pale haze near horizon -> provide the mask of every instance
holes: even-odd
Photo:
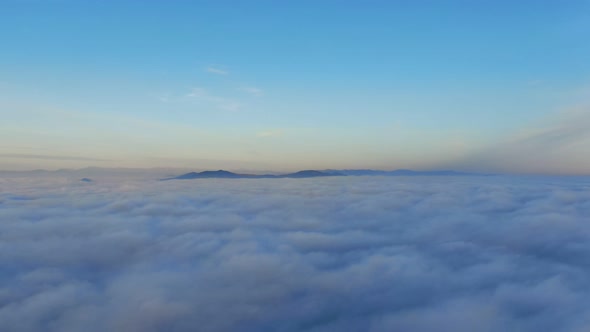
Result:
[[[84,2],[66,1],[5,1],[0,4],[0,35],[3,41],[0,63],[0,170],[17,170],[98,167],[159,167],[269,170],[286,171],[311,168],[448,169],[482,172],[566,174],[590,174],[590,44],[586,41],[590,30],[590,1],[514,1],[474,2],[452,1],[400,2],[305,1],[276,3],[265,1],[242,3],[218,1],[180,2],[173,5],[162,2],[146,3],[136,1]]]

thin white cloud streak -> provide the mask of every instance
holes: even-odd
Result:
[[[206,71],[213,74],[225,76],[229,75],[229,71],[216,67],[210,66],[206,68]]]
[[[590,180],[546,178],[395,178],[367,177],[291,180],[126,181],[102,179],[86,184],[75,178],[42,178],[0,178],[0,264],[2,271],[0,294],[0,324],[6,331],[258,331],[262,330],[309,331],[587,331],[590,314],[590,228],[586,220],[590,212]]]
[[[575,174],[590,174],[590,155],[584,152],[590,151],[590,107],[585,107],[578,109],[561,112],[552,117],[545,119],[544,125],[534,127],[524,128],[514,135],[502,141],[487,147],[482,147],[465,157],[454,161],[450,167],[466,168],[481,171],[489,171],[515,173]]]
[[[190,90],[192,91],[185,96],[195,101],[209,103],[215,105],[215,107],[221,110],[230,111],[238,111],[242,108],[242,104],[236,101],[227,98],[216,96],[211,94],[206,90],[202,88],[197,87]]]
[[[239,89],[239,90],[247,93],[251,95],[256,97],[260,97],[264,95],[264,91],[262,89],[255,87],[243,87]]]

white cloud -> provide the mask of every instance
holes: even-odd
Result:
[[[262,89],[255,87],[243,87],[239,89],[239,90],[247,93],[257,97],[264,95],[264,91]]]
[[[492,177],[455,178],[349,177],[306,179],[156,181],[101,178],[92,183],[82,183],[68,175],[0,179],[0,265],[2,269],[0,292],[0,325],[6,331],[258,331],[263,330],[308,331],[586,331],[590,314],[590,230],[587,220],[590,210],[590,183],[589,179]]]
[[[171,97],[168,95],[161,95],[163,96],[158,96],[157,98],[160,102],[165,103],[167,103],[171,101]]]
[[[186,94],[186,97],[194,101],[206,103],[214,105],[217,108],[221,110],[232,111],[239,111],[243,105],[241,103],[224,97],[217,96],[210,94],[207,90],[202,88],[197,87],[192,89],[190,93]]]
[[[206,68],[206,71],[213,74],[226,76],[229,75],[229,71],[228,71],[224,69],[212,66],[210,66]]]

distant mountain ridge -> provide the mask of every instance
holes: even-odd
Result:
[[[344,175],[361,176],[477,176],[490,175],[488,174],[472,173],[466,172],[462,172],[451,170],[418,171],[406,169],[401,169],[390,171],[377,170],[365,169],[356,170],[333,170]],[[327,170],[327,172],[333,171],[331,170]]]
[[[224,170],[219,170],[215,171],[192,172],[168,179],[187,179],[210,178],[226,178],[230,179],[247,178],[271,178],[278,177],[275,175],[267,175],[245,174],[235,173]]]
[[[315,170],[305,170],[287,174],[280,175],[264,174],[260,175],[256,174],[245,174],[235,173],[224,170],[219,170],[215,171],[191,172],[175,177],[163,179],[164,180],[178,180],[195,179],[218,178],[232,179],[273,178],[306,178],[345,175],[332,172],[319,171]]]
[[[196,172],[192,172],[174,177],[162,179],[163,180],[176,180],[199,179],[215,178],[230,179],[245,179],[268,178],[310,178],[321,177],[344,176],[485,176],[490,174],[484,174],[461,172],[450,170],[422,171],[418,171],[403,169],[388,171],[364,169],[358,170],[335,170],[330,169],[326,170],[304,170],[292,173],[279,175],[267,174],[260,175],[254,174],[245,174],[235,173],[224,170]]]

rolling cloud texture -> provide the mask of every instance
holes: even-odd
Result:
[[[586,331],[590,330],[590,182],[589,178],[441,177],[341,177],[316,179],[164,181],[116,180],[100,179],[87,183],[77,179],[40,177],[36,178],[0,178],[0,325],[3,331],[457,331]]]

